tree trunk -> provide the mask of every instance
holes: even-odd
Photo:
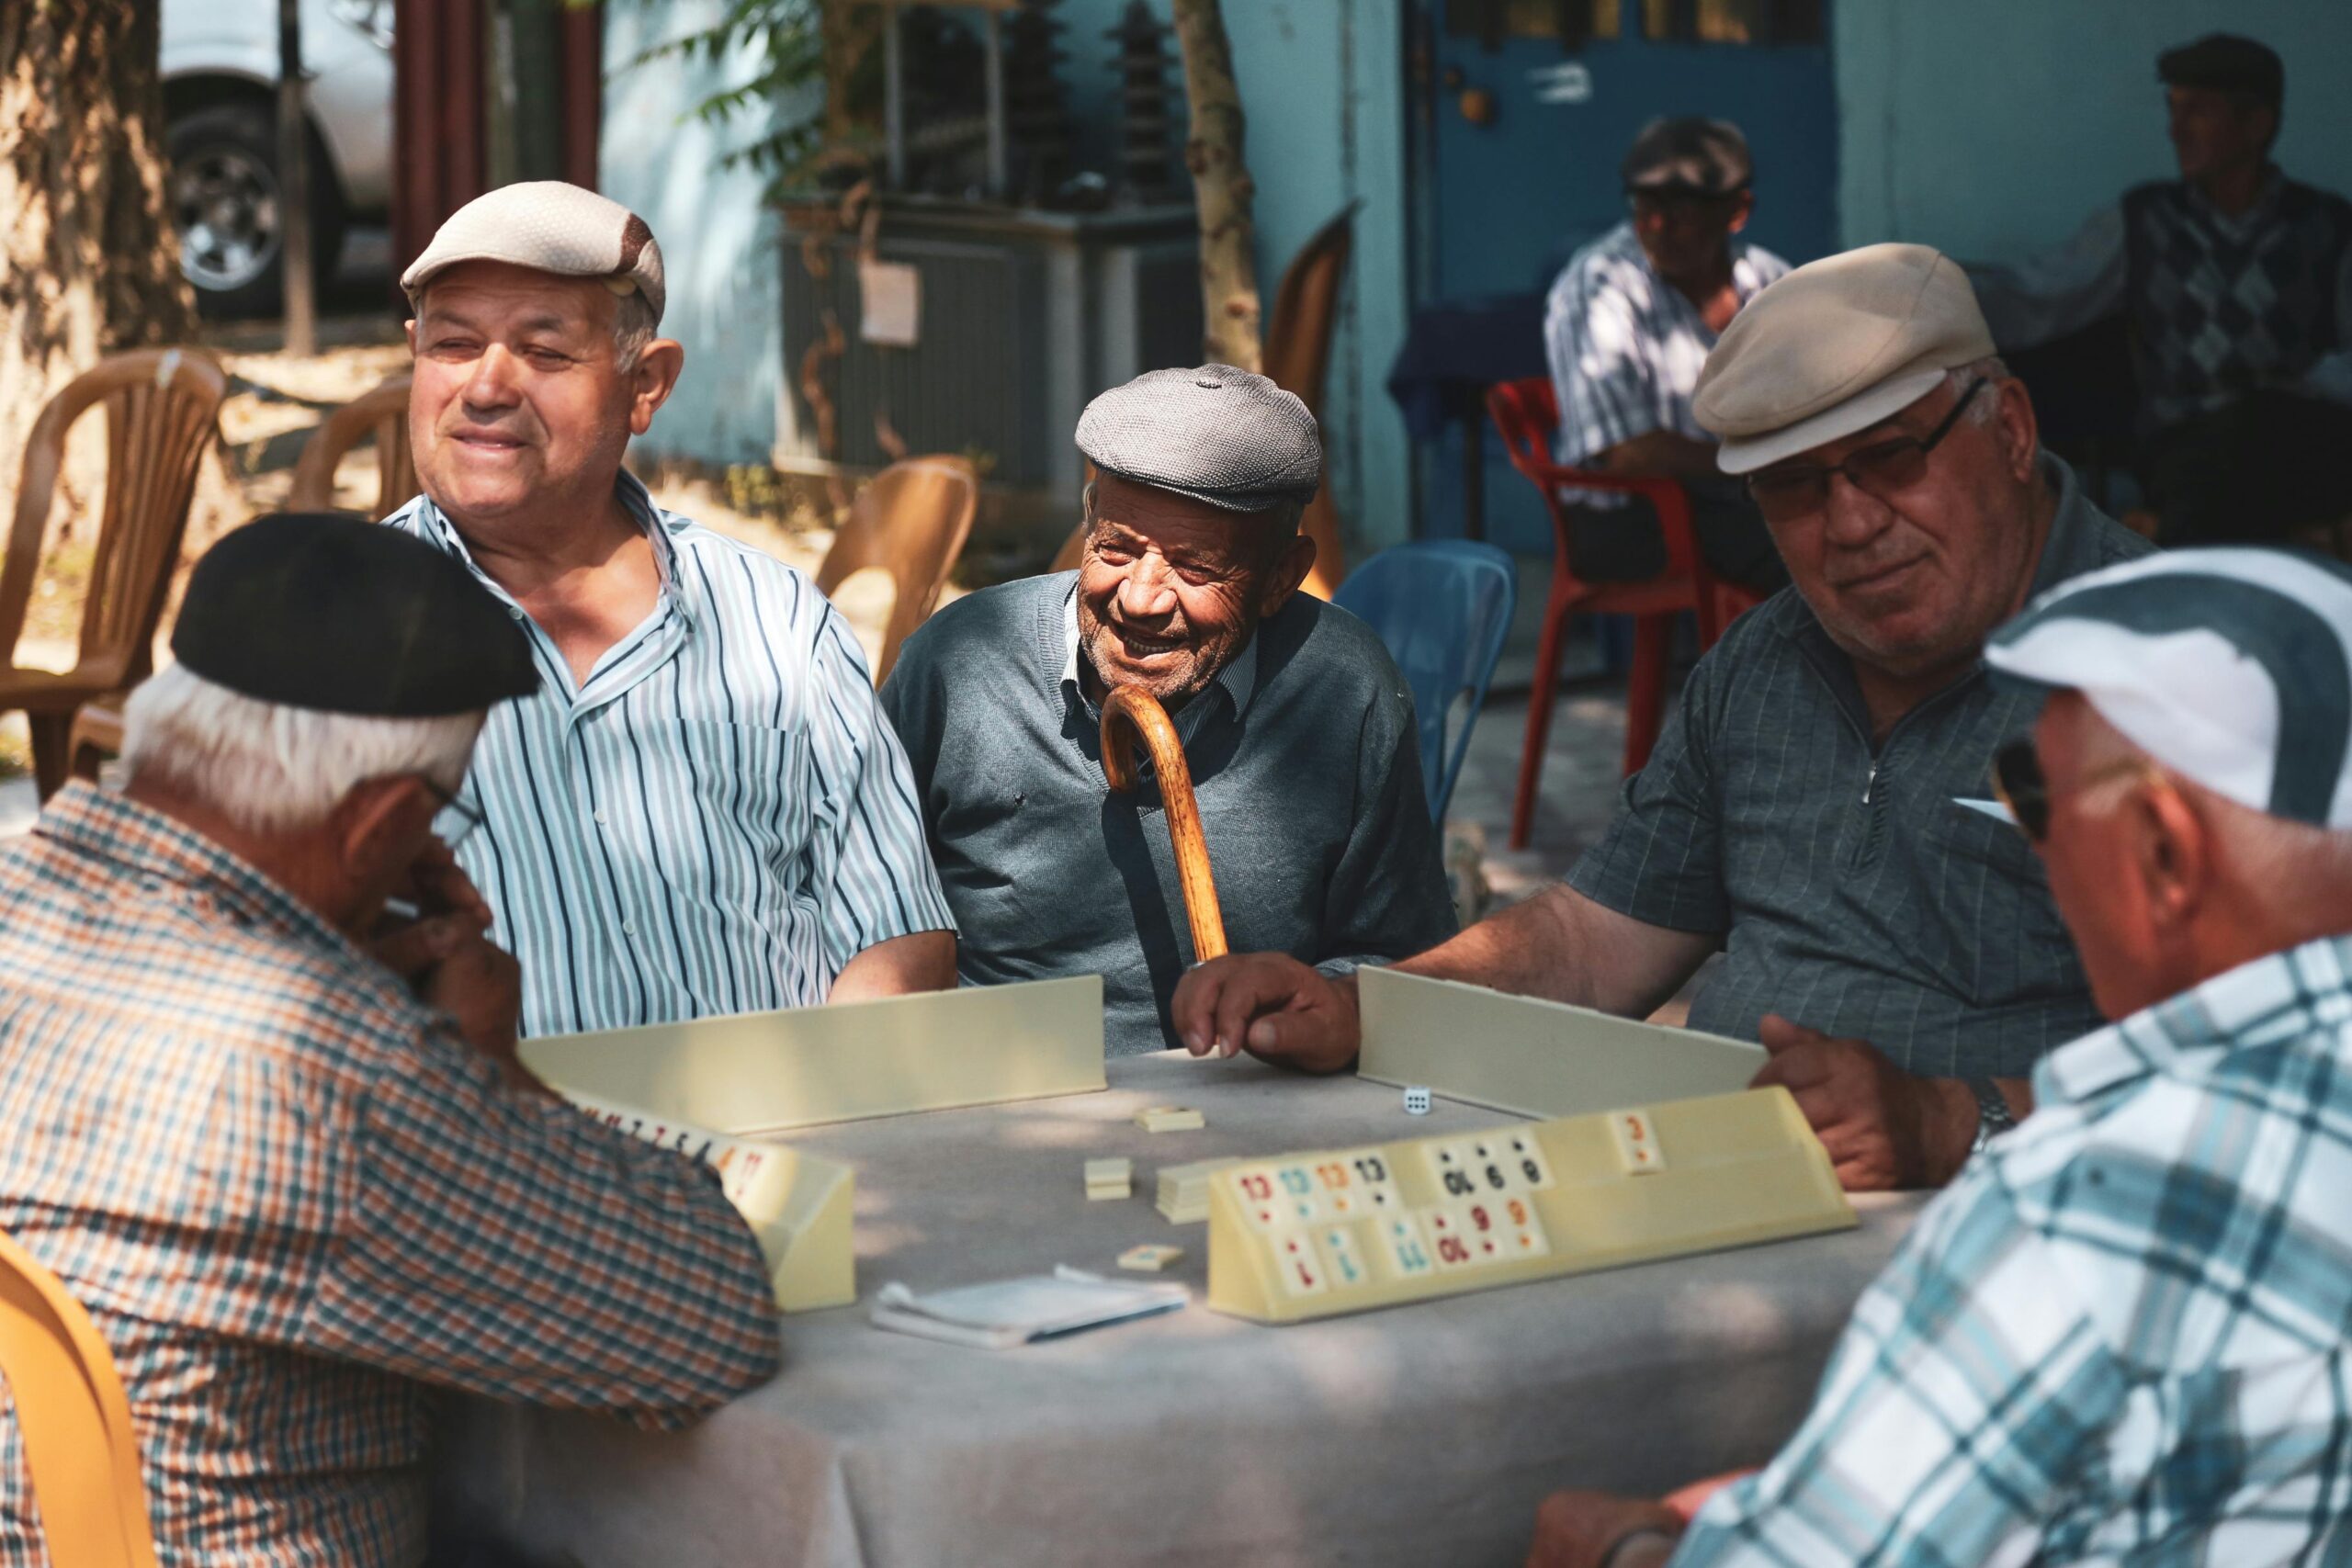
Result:
[[[1245,122],[1218,0],[1172,0],[1172,14],[1183,57],[1191,121],[1184,158],[1194,183],[1201,239],[1206,358],[1256,372],[1261,369],[1261,304],[1254,267],[1253,185],[1244,160]]]
[[[0,0],[0,521],[13,513],[23,441],[41,408],[59,387],[117,348],[193,341],[196,322],[192,291],[180,272],[175,237],[167,220],[164,129],[158,64],[160,0]]]

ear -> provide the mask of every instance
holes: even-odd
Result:
[[[1266,575],[1261,596],[1259,612],[1261,618],[1275,615],[1299,588],[1316,558],[1317,547],[1312,538],[1302,533],[1286,543]]]
[[[407,345],[413,359],[416,352],[418,321],[412,317],[404,322],[404,333]]]
[[[631,400],[628,420],[631,434],[641,436],[648,431],[654,415],[671,395],[684,369],[684,349],[678,341],[658,338],[647,344],[632,371]]]
[[[1726,235],[1737,234],[1746,228],[1752,215],[1754,205],[1754,195],[1752,189],[1744,189],[1737,194],[1733,210],[1725,227]]]
[[[2013,378],[1996,382],[1993,389],[1999,400],[1996,430],[2006,464],[2015,480],[2023,484],[2034,478],[2035,457],[2039,445],[2038,418],[2024,382]]]
[[[378,891],[409,865],[438,809],[438,803],[420,776],[406,774],[364,781],[346,795],[331,815],[328,823],[340,870],[352,886],[367,892]]]
[[[2211,834],[2204,821],[2183,794],[2156,777],[2138,781],[2122,808],[2127,841],[2125,874],[2136,882],[2145,908],[2150,931],[2160,949],[2177,951],[2188,942],[2190,931],[2211,897],[2212,865]]]

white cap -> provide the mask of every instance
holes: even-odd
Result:
[[[2041,598],[1990,637],[1984,658],[1996,678],[2080,693],[2103,719],[2146,754],[2184,777],[2252,809],[2336,830],[2352,827],[2352,570],[2314,556],[2273,549],[2226,547],[2171,551],[2071,580]]]

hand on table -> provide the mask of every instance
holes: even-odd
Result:
[[[1526,1568],[1640,1568],[1667,1560],[1683,1529],[1681,1518],[1659,1504],[1598,1492],[1562,1491],[1548,1497],[1539,1508]],[[1667,1539],[1632,1541],[1622,1553],[1615,1549],[1626,1537],[1642,1530],[1657,1530]]]
[[[1189,971],[1180,982],[1171,1001],[1171,1015],[1178,1033],[1193,1055],[1232,1056],[1243,1048],[1266,1060],[1311,1071],[1337,1071],[1355,1057],[1359,1043],[1359,1022],[1353,977],[1336,982],[1296,960],[1277,953],[1221,956]]]
[[[1960,1080],[1921,1077],[1905,1072],[1875,1048],[1860,1040],[1834,1038],[1769,1013],[1759,1025],[1759,1040],[1771,1057],[1752,1081],[1751,1088],[1779,1084],[1788,1089],[1826,1149],[1844,1189],[1854,1191],[1939,1186],[1955,1174],[1967,1158],[1979,1116],[1974,1098]]]

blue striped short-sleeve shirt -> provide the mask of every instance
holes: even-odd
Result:
[[[495,938],[517,955],[523,974],[523,1032],[533,1036],[823,1003],[836,976],[856,953],[893,937],[954,926],[930,859],[901,746],[878,711],[863,654],[847,625],[800,571],[654,505],[641,483],[624,472],[617,491],[651,537],[663,582],[656,608],[577,684],[555,643],[472,560],[454,525],[423,496],[386,520],[463,559],[529,633],[543,684],[536,694],[492,710],[461,796],[483,817],[469,831],[449,822],[460,863],[492,907]]]

